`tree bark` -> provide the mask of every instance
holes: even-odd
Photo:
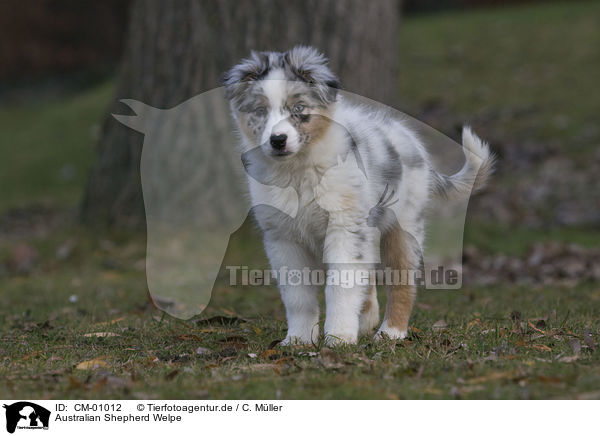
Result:
[[[127,44],[123,58],[114,101],[104,122],[96,158],[82,202],[82,218],[89,223],[120,227],[142,227],[146,221],[140,181],[140,161],[143,138],[140,134],[120,124],[109,113],[124,113],[124,106],[117,101],[123,98],[139,100],[158,108],[172,107],[198,94],[220,86],[222,74],[253,49],[283,51],[299,44],[314,46],[330,58],[331,69],[340,77],[344,89],[387,104],[394,104],[396,97],[398,38],[400,11],[399,0],[256,0],[138,0],[132,6]]]

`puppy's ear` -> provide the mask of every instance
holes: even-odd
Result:
[[[300,80],[312,85],[317,93],[317,97],[325,103],[330,103],[336,100],[337,92],[340,87],[339,79],[328,67],[328,59],[314,48],[306,46],[297,46],[285,53],[285,59],[292,73]]]
[[[241,61],[241,62],[223,75],[223,84],[227,98],[232,100],[240,96],[246,88],[249,82],[257,80],[263,76],[269,70],[269,58],[267,54],[263,52],[252,51],[250,57]]]

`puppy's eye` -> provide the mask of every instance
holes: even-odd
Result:
[[[305,107],[302,103],[298,103],[296,104],[295,104],[292,110],[293,113],[296,114],[300,114],[304,111]]]
[[[254,109],[254,113],[258,116],[265,116],[267,112],[267,111],[266,107],[262,106],[261,106]]]

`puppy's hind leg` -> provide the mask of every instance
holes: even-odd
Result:
[[[400,283],[386,283],[387,297],[387,302],[384,320],[376,335],[376,339],[387,337],[394,339],[403,339],[407,336],[408,328],[408,323],[416,295],[416,286],[401,279]],[[402,279],[409,277],[418,264],[418,258],[414,245],[416,241],[398,226],[394,226],[382,236],[382,247],[383,261],[386,267],[402,272],[405,271],[409,274],[401,274]]]

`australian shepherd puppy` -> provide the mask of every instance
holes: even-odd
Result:
[[[364,270],[378,265],[402,271],[418,269],[425,235],[424,213],[433,197],[454,192],[468,192],[483,185],[492,170],[492,159],[487,145],[467,128],[463,129],[463,147],[466,158],[465,166],[456,174],[447,177],[434,171],[426,151],[419,139],[402,121],[391,117],[382,107],[351,103],[339,90],[338,79],[328,67],[326,58],[313,48],[300,46],[285,52],[255,52],[225,74],[224,86],[239,133],[244,162],[249,177],[261,182],[249,184],[252,204],[278,204],[282,207],[255,208],[255,215],[264,235],[264,245],[273,270],[301,270],[312,269]],[[360,335],[373,331],[380,321],[375,284],[362,280],[349,287],[332,280],[325,284],[326,313],[324,327],[325,338],[330,343],[355,343]],[[279,286],[287,317],[288,329],[284,344],[316,342],[319,335],[319,285],[301,280],[291,283],[280,280]],[[405,338],[416,291],[414,283],[387,284],[387,305],[384,318],[375,337]],[[299,205],[295,218],[281,213],[291,201]]]

